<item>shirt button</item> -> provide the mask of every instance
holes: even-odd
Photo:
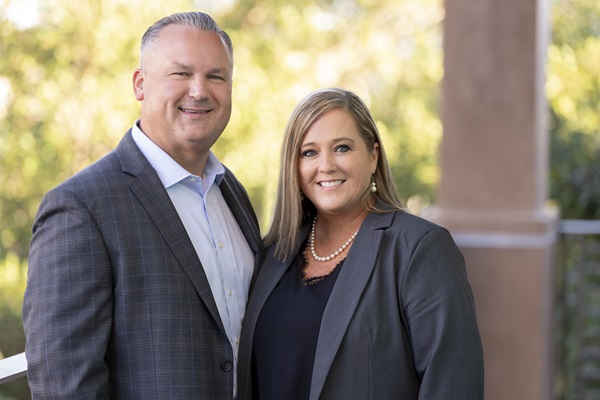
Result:
[[[235,340],[235,344],[239,344],[239,338],[237,337],[236,336],[234,342]]]
[[[231,298],[232,294],[232,290],[230,288],[228,291],[228,294]]]
[[[218,245],[220,248],[223,248],[224,244],[221,242],[219,242]]]
[[[220,367],[223,372],[229,372],[232,368],[233,366],[231,362],[230,361],[226,361],[222,363],[221,363]]]

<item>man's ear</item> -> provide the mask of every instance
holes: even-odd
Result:
[[[138,101],[142,101],[144,98],[144,75],[142,71],[139,68],[134,71],[132,79],[135,97]]]

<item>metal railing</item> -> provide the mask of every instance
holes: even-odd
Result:
[[[556,272],[556,290],[555,307],[557,322],[556,337],[556,400],[600,400],[600,220],[562,220],[559,226],[559,242],[557,247]]]
[[[27,363],[25,353],[21,353],[16,355],[0,360],[0,384],[6,383],[27,375]]]

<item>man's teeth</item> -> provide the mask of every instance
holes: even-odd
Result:
[[[332,187],[337,186],[342,184],[343,182],[342,180],[338,180],[336,181],[332,181],[322,182],[319,184],[323,187]]]
[[[186,109],[182,108],[181,110],[188,113],[204,113],[207,111],[201,110],[194,110]]]

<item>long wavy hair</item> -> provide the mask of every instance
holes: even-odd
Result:
[[[282,260],[289,260],[294,254],[303,224],[317,213],[315,207],[308,198],[301,199],[301,193],[298,174],[298,162],[302,143],[307,132],[316,121],[329,111],[340,109],[347,111],[353,118],[360,134],[369,150],[373,150],[375,142],[379,144],[379,155],[376,170],[373,176],[378,191],[374,193],[367,190],[361,200],[364,209],[370,212],[390,212],[404,208],[397,192],[397,188],[389,166],[383,144],[375,123],[368,108],[360,98],[352,92],[338,88],[325,88],[313,92],[300,101],[293,111],[286,126],[282,146],[280,170],[277,195],[273,218],[269,232],[265,235],[265,245],[275,244],[275,256]]]

